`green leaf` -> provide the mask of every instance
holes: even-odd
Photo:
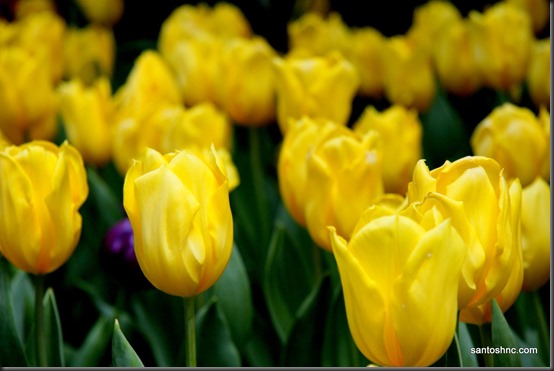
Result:
[[[220,306],[229,326],[234,341],[240,348],[244,345],[251,335],[253,316],[253,305],[250,285],[247,273],[239,251],[234,245],[228,265],[220,278],[213,287]]]
[[[460,351],[463,367],[479,367],[477,356],[470,351],[474,346],[471,336],[466,323],[462,322],[458,322],[458,339]]]
[[[289,335],[283,352],[282,365],[286,367],[315,367],[320,365],[323,344],[324,332],[324,326],[321,325],[325,320],[328,315],[327,310],[329,308],[330,296],[330,283],[329,274],[324,274],[318,284],[306,298],[296,313],[294,323]]]
[[[299,247],[292,241],[283,225],[278,223],[275,228],[266,262],[263,289],[271,319],[280,340],[284,345],[295,320],[295,314],[303,301],[311,290],[313,286],[314,276],[313,267],[305,262],[307,254],[313,253],[309,249],[316,249],[314,245]]]
[[[135,351],[130,344],[124,335],[120,327],[119,322],[116,318],[113,330],[112,343],[112,367],[145,367]]]
[[[351,335],[347,319],[343,293],[341,287],[338,287],[334,294],[325,323],[325,327],[323,347],[321,362],[322,367],[363,367],[369,364],[369,362],[358,349]]]
[[[34,288],[28,273],[18,270],[11,281],[13,306],[17,329],[20,339],[25,339],[31,335],[30,328],[34,320]]]
[[[260,313],[255,313],[257,314],[254,318],[254,324],[251,337],[246,345],[244,352],[248,367],[271,367],[275,365],[277,356],[275,351],[280,349],[280,345],[271,325],[271,321],[266,321]]]
[[[98,320],[90,330],[80,348],[75,352],[71,358],[70,367],[92,367],[97,366],[107,349],[113,332],[113,324],[114,318],[112,317],[100,316]]]
[[[100,221],[106,228],[112,225],[123,217],[122,205],[120,200],[105,181],[94,170],[87,166],[87,179],[89,184],[90,194],[89,199],[91,199],[95,205],[95,209],[99,214]]]
[[[217,300],[213,299],[197,311],[196,326],[197,362],[198,367],[241,367],[241,359],[240,354],[232,339],[230,330]]]
[[[420,116],[423,129],[422,143],[424,151],[423,156],[426,160],[427,166],[432,169],[442,165],[447,160],[453,161],[460,158],[472,154],[469,144],[469,135],[462,119],[450,103],[444,91],[439,88],[433,104],[425,113]]]
[[[495,367],[521,367],[521,361],[517,350],[518,350],[514,336],[511,329],[495,299],[493,299],[491,303],[492,311],[492,318],[491,322],[492,334],[492,346],[496,349],[503,350],[501,349],[508,350],[505,352],[495,353],[493,356]],[[515,349],[515,353],[508,352]]]
[[[12,289],[8,270],[10,263],[0,255],[0,366],[20,367],[24,367],[28,365],[21,339],[18,334],[15,318],[12,297]]]
[[[65,365],[62,327],[57,307],[55,296],[52,288],[47,288],[43,301],[45,326],[44,331],[46,341],[47,357],[48,367],[65,367]]]

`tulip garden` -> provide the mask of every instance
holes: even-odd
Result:
[[[326,0],[142,1],[104,0],[0,0],[0,367],[550,367],[550,3],[545,0],[457,1],[388,1],[371,10],[373,3]]]

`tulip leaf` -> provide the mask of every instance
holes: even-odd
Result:
[[[420,118],[423,128],[422,144],[423,146],[423,158],[425,158],[427,166],[432,169],[442,165],[447,160],[453,161],[460,158],[472,154],[469,144],[469,137],[462,119],[454,108],[450,103],[444,91],[438,85],[436,97],[431,107],[425,113],[421,114]]]
[[[233,341],[229,327],[217,299],[213,299],[197,311],[196,331],[197,365],[200,367],[241,367],[241,359],[239,351]]]
[[[521,361],[518,353],[515,339],[511,329],[495,299],[491,300],[492,314],[491,326],[492,336],[492,345],[497,349],[507,350],[505,352],[501,352],[493,354],[494,366],[497,367],[521,367]],[[515,349],[515,353],[508,352]]]
[[[15,316],[16,324],[20,339],[24,339],[28,337],[30,333],[29,328],[34,320],[34,289],[33,284],[29,278],[29,274],[19,269],[12,279],[11,286],[14,314]]]
[[[290,237],[282,223],[277,223],[275,228],[266,262],[265,274],[263,284],[263,289],[271,319],[281,342],[285,343],[295,319],[295,315],[302,302],[313,288],[314,273],[306,269],[308,265],[304,262],[311,249],[317,249],[312,243],[308,246],[297,246]]]
[[[262,314],[257,313],[254,317],[254,323],[251,336],[245,347],[244,354],[248,367],[273,367],[276,363],[277,351],[280,347],[279,340],[274,332],[270,321],[266,321]]]
[[[70,363],[71,367],[93,367],[97,365],[106,351],[113,333],[113,324],[114,318],[112,317],[100,316],[99,318],[89,331],[81,347],[72,355]]]
[[[324,367],[362,367],[368,365],[369,362],[358,349],[351,335],[347,319],[344,298],[342,289],[339,285],[334,293],[333,297],[325,323],[324,337],[321,364]]]
[[[99,213],[99,217],[103,225],[107,228],[115,223],[123,217],[123,211],[121,202],[106,182],[98,174],[98,173],[89,167],[87,167],[87,178],[90,190],[90,198],[95,206],[95,210]]]
[[[137,354],[128,341],[120,328],[119,322],[116,318],[113,329],[112,342],[112,367],[145,367]]]
[[[47,359],[47,363],[49,367],[65,367],[63,337],[61,323],[53,290],[49,287],[45,293],[43,301],[45,325],[44,330],[44,334],[46,339]]]
[[[462,322],[458,322],[458,331],[457,335],[459,344],[461,358],[462,358],[462,367],[477,367],[479,366],[476,354],[472,353],[471,350],[474,347],[472,339],[466,323]]]
[[[12,298],[12,289],[8,270],[10,263],[0,255],[0,366],[21,367],[27,366],[27,361],[22,342],[17,330],[16,321]]]
[[[320,325],[325,322],[325,320],[328,315],[327,311],[330,301],[330,282],[329,275],[325,274],[302,303],[295,315],[295,319],[283,351],[281,365],[287,367],[314,367],[320,365],[324,338],[324,326]]]
[[[539,291],[533,291],[531,292],[521,292],[513,306],[517,316],[512,323],[520,327],[520,333],[524,341],[531,347],[537,348],[539,354],[545,365],[550,365],[550,344],[549,327],[546,320],[547,313],[541,302]]]
[[[239,251],[234,245],[228,265],[222,275],[214,286],[215,294],[218,298],[218,302],[226,318],[234,341],[239,347],[245,344],[251,333],[253,317],[253,305],[250,284],[246,270]]]

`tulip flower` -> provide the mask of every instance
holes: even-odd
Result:
[[[268,43],[261,36],[250,39],[235,38],[224,44],[220,57],[219,72],[220,76],[216,90],[218,94],[217,102],[236,124],[247,126],[260,126],[273,122],[275,118],[275,98],[276,92],[273,62],[276,53]]]
[[[65,263],[72,254],[80,237],[82,221],[79,209],[88,196],[88,187],[84,165],[80,153],[66,141],[59,147],[52,143],[44,141],[32,141],[19,146],[9,146],[0,151],[0,208],[2,212],[0,219],[0,252],[16,267],[32,274],[43,275],[52,272]]]
[[[124,0],[76,0],[76,2],[88,20],[93,23],[104,25],[110,27],[119,21],[123,14],[124,6]]]
[[[57,131],[56,120],[56,108],[55,93],[48,72],[44,67],[40,59],[33,57],[31,53],[19,47],[1,47],[0,52],[0,108],[0,129],[12,144],[20,144],[33,139],[39,139],[52,140]]]
[[[65,72],[65,76],[69,78],[80,78],[87,84],[92,84],[94,80],[102,76],[111,77],[113,68],[115,52],[115,39],[111,29],[95,25],[91,25],[81,29],[73,28],[68,29],[65,36],[63,53],[64,57]]]
[[[414,168],[417,162],[422,156],[422,146],[421,142],[422,130],[422,125],[418,118],[416,111],[407,109],[399,105],[394,105],[382,112],[377,111],[373,106],[367,107],[353,126],[355,132],[363,134],[373,129],[379,133],[382,145],[383,173],[385,192],[390,193],[398,193],[404,195],[407,190],[407,185],[411,180]]]
[[[541,177],[550,184],[550,161],[551,153],[550,128],[551,122],[550,117],[550,113],[545,107],[541,107],[538,118],[544,130],[546,138],[547,147],[544,158],[542,162]]]
[[[408,203],[421,202],[429,198],[441,200],[435,204],[443,209],[443,214],[451,216],[453,225],[464,240],[467,252],[461,271],[458,298],[460,309],[481,305],[498,295],[506,285],[512,270],[513,260],[519,246],[515,240],[512,221],[518,215],[512,215],[509,188],[498,163],[493,159],[477,156],[468,156],[452,162],[447,161],[444,165],[431,171],[426,166],[423,159],[418,162],[414,171],[413,180],[408,187]],[[431,207],[431,202],[422,202],[421,207]]]
[[[432,58],[439,79],[441,84],[447,91],[460,96],[467,96],[472,94],[478,90],[481,86],[481,79],[477,63],[477,59],[475,54],[476,42],[474,34],[471,32],[467,18],[453,22],[435,37]]]
[[[411,45],[405,36],[396,36],[388,39],[383,52],[384,80],[384,87],[385,97],[394,104],[399,104],[410,108],[414,108],[421,112],[426,111],[430,106],[435,96],[436,89],[430,55],[418,48]]]
[[[317,142],[308,154],[306,166],[306,188],[304,195],[306,225],[311,238],[321,247],[330,251],[331,247],[326,226],[334,226],[341,237],[349,239],[356,223],[364,210],[375,202],[384,193],[382,175],[382,158],[380,138],[378,133],[374,131],[369,132],[362,136],[357,135],[351,130],[338,124],[333,131]]]
[[[459,271],[465,254],[464,243],[448,219],[434,225],[423,225],[406,216],[399,215],[380,207],[371,207],[362,215],[349,242],[337,235],[334,228],[330,227],[332,248],[338,265],[344,296],[349,329],[358,348],[371,362],[384,366],[402,367],[409,366],[428,366],[434,363],[445,353],[452,341],[456,326],[457,308],[457,294]]]
[[[135,240],[135,252],[140,266],[148,280],[157,288],[167,294],[184,297],[192,297],[204,291],[213,285],[222,274],[230,257],[233,240],[233,221],[230,208],[228,182],[225,169],[215,151],[204,157],[185,150],[171,153],[164,156],[150,148],[140,160],[136,160],[127,173],[124,184],[124,206],[132,226]]]
[[[353,65],[336,51],[324,57],[297,57],[291,56],[284,58],[278,57],[273,61],[276,69],[277,93],[277,122],[283,135],[287,132],[289,119],[298,120],[306,115],[313,118],[333,121],[340,125],[346,125],[350,116],[352,101],[359,85],[359,78]]]
[[[350,48],[345,53],[349,61],[353,64],[359,75],[360,80],[360,84],[358,93],[361,95],[374,98],[380,98],[383,94],[384,84],[382,75],[384,68],[381,55],[385,44],[385,38],[377,29],[370,27],[363,27],[361,28],[355,28],[351,30]]]
[[[482,81],[484,85],[493,89],[508,91],[522,82],[527,71],[532,44],[534,38],[529,15],[518,7],[503,0],[491,6],[483,13],[471,11],[468,17],[472,31],[475,32],[476,48],[475,54]]]
[[[14,2],[14,9],[15,19],[18,20],[27,16],[33,14],[44,11],[49,12],[56,12],[56,5],[54,0],[21,0]]]
[[[475,155],[490,157],[496,160],[504,170],[503,175],[508,179],[519,177],[522,187],[528,186],[541,172],[543,161],[545,161],[547,148],[547,137],[544,129],[533,112],[527,108],[516,106],[510,103],[506,103],[495,109],[477,125],[470,140],[471,147]]]
[[[518,179],[514,179],[511,183],[509,188],[511,213],[510,217],[513,245],[512,251],[513,257],[511,258],[512,264],[509,274],[508,281],[500,293],[496,295],[494,299],[502,312],[507,311],[516,301],[521,291],[524,274],[524,265],[522,251],[521,227],[522,217],[522,191],[520,183]],[[463,322],[479,325],[491,322],[492,316],[492,304],[490,300],[480,305],[462,309],[460,312],[459,320]]]
[[[350,31],[348,27],[343,21],[339,13],[332,12],[326,17],[314,12],[309,12],[304,14],[299,18],[291,22],[287,26],[287,30],[290,52],[294,53],[298,50],[303,50],[307,55],[314,56],[323,56],[334,50],[344,53],[349,47]]]
[[[105,78],[101,78],[90,88],[84,87],[81,81],[77,79],[63,83],[59,86],[60,108],[60,113],[68,140],[79,150],[86,163],[101,166],[105,165],[111,158],[112,137],[111,128],[113,112],[110,82]]]
[[[523,290],[528,291],[532,291],[538,289],[548,281],[550,277],[550,223],[551,219],[550,206],[550,186],[542,178],[538,177],[533,182],[522,190],[521,230],[522,238],[523,266],[524,270],[523,285]]]
[[[526,80],[529,91],[529,94],[534,104],[538,107],[545,106],[550,108],[550,59],[550,38],[545,39],[534,42],[529,65],[526,75]]]
[[[527,13],[531,17],[531,21],[534,33],[537,34],[541,32],[549,22],[549,0],[507,0],[505,1],[518,7]]]

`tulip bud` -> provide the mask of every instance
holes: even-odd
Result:
[[[341,237],[349,239],[355,225],[363,211],[383,195],[382,164],[382,157],[379,134],[375,131],[371,131],[360,137],[348,128],[337,125],[333,131],[317,142],[308,154],[306,167],[305,215],[308,232],[314,241],[324,249],[331,250],[327,226],[334,226]]]
[[[304,58],[300,57],[276,58],[274,64],[276,69],[277,93],[277,121],[283,134],[287,133],[289,119],[298,120],[305,115],[312,118],[332,121],[340,125],[346,125],[351,112],[352,101],[359,85],[359,78],[352,64],[338,53],[332,53],[325,57],[316,57]]]
[[[95,23],[111,27],[119,21],[123,13],[124,7],[124,0],[75,0],[81,9],[86,17],[91,23]]]
[[[545,131],[532,111],[523,107],[519,107],[509,103],[506,103],[494,109],[483,121],[478,124],[473,133],[470,142],[473,151],[475,155],[490,157],[496,160],[503,169],[503,175],[508,179],[519,177],[522,187],[527,186],[540,174],[547,150],[546,135]]]
[[[452,341],[456,326],[457,308],[457,294],[459,271],[465,254],[463,241],[448,219],[435,225],[422,225],[408,217],[396,214],[386,208],[370,207],[361,217],[349,242],[338,236],[334,228],[329,227],[332,246],[339,270],[344,296],[349,329],[358,348],[371,362],[384,366],[402,367],[411,366],[421,367],[433,364],[445,353]]]
[[[250,39],[236,38],[227,42],[224,46],[220,58],[220,73],[219,83],[217,88],[219,105],[226,111],[234,122],[240,125],[251,126],[260,126],[273,122],[275,118],[275,99],[276,92],[274,72],[272,61],[276,54],[270,45],[263,38],[257,37]]]
[[[443,166],[430,171],[422,159],[418,162],[414,171],[413,180],[408,187],[408,204],[420,201],[422,210],[434,207],[452,219],[452,223],[464,241],[467,252],[460,275],[460,283],[458,299],[460,309],[475,307],[489,301],[500,293],[505,286],[511,274],[515,252],[519,247],[513,228],[512,218],[517,218],[517,215],[512,215],[509,188],[497,162],[489,157],[469,156],[452,162],[447,161]]]
[[[80,80],[73,80],[63,83],[59,86],[60,112],[68,139],[80,152],[85,162],[99,166],[105,165],[111,158],[111,120],[113,112],[110,82],[105,78],[101,78],[90,88],[84,87]]]
[[[522,194],[522,208],[521,223],[522,245],[524,274],[523,283],[523,290],[530,291],[536,290],[545,284],[550,279],[550,222],[551,218],[550,207],[550,186],[542,178],[538,177],[535,181],[523,189]]]
[[[78,151],[66,142],[59,147],[48,141],[33,141],[19,146],[9,146],[0,152],[0,208],[2,212],[0,219],[0,252],[16,267],[32,274],[47,274],[57,269],[66,262],[73,252],[80,238],[82,220],[79,209],[88,196],[88,186],[83,161]]]
[[[422,146],[421,142],[422,126],[416,111],[407,109],[399,105],[394,105],[380,113],[372,106],[367,107],[353,126],[355,132],[363,135],[371,130],[375,130],[379,133],[382,145],[383,173],[385,192],[390,193],[398,193],[404,195],[407,190],[407,185],[411,180],[414,168],[416,164],[422,156]]]
[[[475,54],[475,42],[474,35],[470,30],[468,21],[464,19],[452,23],[434,38],[433,56],[433,60],[440,83],[446,90],[460,96],[467,96],[473,94],[481,85],[481,80]]]
[[[113,68],[115,49],[115,39],[113,33],[110,29],[99,26],[92,25],[87,27],[79,29],[75,28],[69,28],[65,35],[64,52],[65,76],[69,78],[80,78],[88,85],[92,84],[94,80],[102,76],[111,77]]]
[[[44,69],[40,59],[34,57],[24,49],[17,47],[1,47],[0,52],[0,108],[0,129],[13,144],[20,144],[33,139],[53,139],[57,131],[56,120],[56,108],[55,93],[47,69]]]
[[[135,162],[126,174],[124,185],[124,206],[132,226],[135,239],[135,252],[140,266],[147,279],[158,289],[172,295],[186,297],[194,296],[211,287],[222,274],[229,260],[233,243],[233,221],[229,201],[228,181],[225,168],[214,150],[206,157],[186,151],[180,151],[163,156],[154,150],[148,149],[143,157]]]
[[[521,9],[505,1],[494,4],[483,13],[473,11],[469,13],[469,20],[476,42],[475,56],[482,80],[484,85],[493,89],[508,91],[515,86],[519,85],[524,79],[528,66],[532,43],[534,39],[529,16]]]
[[[434,74],[431,63],[430,56],[420,49],[415,48],[409,44],[408,40],[402,36],[396,36],[391,38],[387,41],[383,55],[384,77],[384,89],[386,98],[392,103],[402,105],[410,108],[414,108],[421,112],[427,110],[430,106],[435,96],[435,88]]]
[[[526,80],[529,91],[529,94],[534,104],[538,107],[545,106],[550,108],[550,55],[550,38],[545,39],[534,42],[529,65],[526,76]]]

